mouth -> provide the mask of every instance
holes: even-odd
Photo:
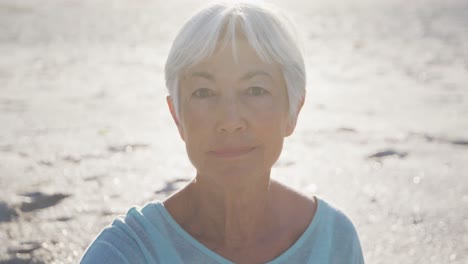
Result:
[[[243,148],[231,148],[219,149],[207,152],[209,153],[207,154],[220,158],[230,158],[242,156],[247,154],[253,151],[256,147],[247,147]]]

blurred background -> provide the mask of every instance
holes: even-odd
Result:
[[[194,173],[166,106],[163,68],[171,42],[182,22],[205,1],[17,0],[1,0],[0,5],[0,263],[76,263],[95,236],[118,215],[125,214],[129,207],[165,197],[187,182]],[[404,0],[307,1],[272,1],[292,16],[303,40],[308,74],[307,98],[295,132],[285,143],[283,155],[275,166],[274,177],[310,195],[318,195],[345,211],[357,227],[367,263],[468,263],[468,0]]]

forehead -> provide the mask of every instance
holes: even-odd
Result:
[[[235,41],[219,41],[212,55],[204,59],[199,63],[190,67],[184,71],[184,76],[191,75],[195,72],[209,72],[212,74],[220,73],[218,74],[226,73],[234,76],[236,72],[241,72],[263,71],[268,73],[271,75],[282,75],[281,70],[278,64],[271,61],[267,61],[260,58],[254,48],[253,49],[245,38],[239,38]]]

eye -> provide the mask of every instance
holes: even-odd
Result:
[[[193,92],[192,96],[193,96],[197,98],[205,98],[210,97],[214,95],[213,91],[207,88],[201,88]]]
[[[260,96],[266,94],[268,91],[265,89],[261,87],[249,87],[247,90],[247,94],[249,95],[256,96]]]

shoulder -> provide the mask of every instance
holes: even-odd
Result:
[[[273,202],[276,206],[280,216],[284,216],[284,221],[290,225],[299,226],[300,233],[305,230],[312,220],[316,212],[317,207],[317,203],[314,198],[308,197],[300,192],[289,187],[279,182],[272,180],[270,184],[274,198],[273,197]]]
[[[279,205],[283,209],[287,211],[290,210],[294,210],[304,212],[313,213],[316,209],[317,205],[315,199],[307,196],[302,193],[283,184],[275,180],[271,180],[270,185],[274,198],[274,203]]]
[[[328,218],[329,223],[331,223],[336,232],[337,231],[341,233],[348,234],[352,236],[357,236],[356,230],[351,220],[342,210],[320,198],[316,198],[319,202],[319,206],[321,206],[323,210],[324,217]]]
[[[152,240],[148,235],[147,228],[152,224],[147,214],[151,214],[151,210],[154,205],[149,203],[144,208],[134,207],[130,208],[125,216],[122,216],[115,219],[110,226],[105,227],[88,247],[83,256],[80,263],[145,263],[152,258],[152,253],[148,251]]]
[[[317,198],[318,202],[318,211],[321,222],[321,228],[327,232],[327,236],[330,244],[336,254],[334,254],[334,258],[353,259],[354,261],[349,263],[364,263],[363,258],[359,237],[355,227],[350,218],[341,210],[320,198]],[[336,263],[341,263],[336,259]]]
[[[341,210],[335,206],[326,201],[321,198],[317,198],[318,204],[318,218],[320,218],[321,224],[321,228],[328,230],[330,232],[340,240],[353,240],[358,237],[356,229],[350,218]]]

